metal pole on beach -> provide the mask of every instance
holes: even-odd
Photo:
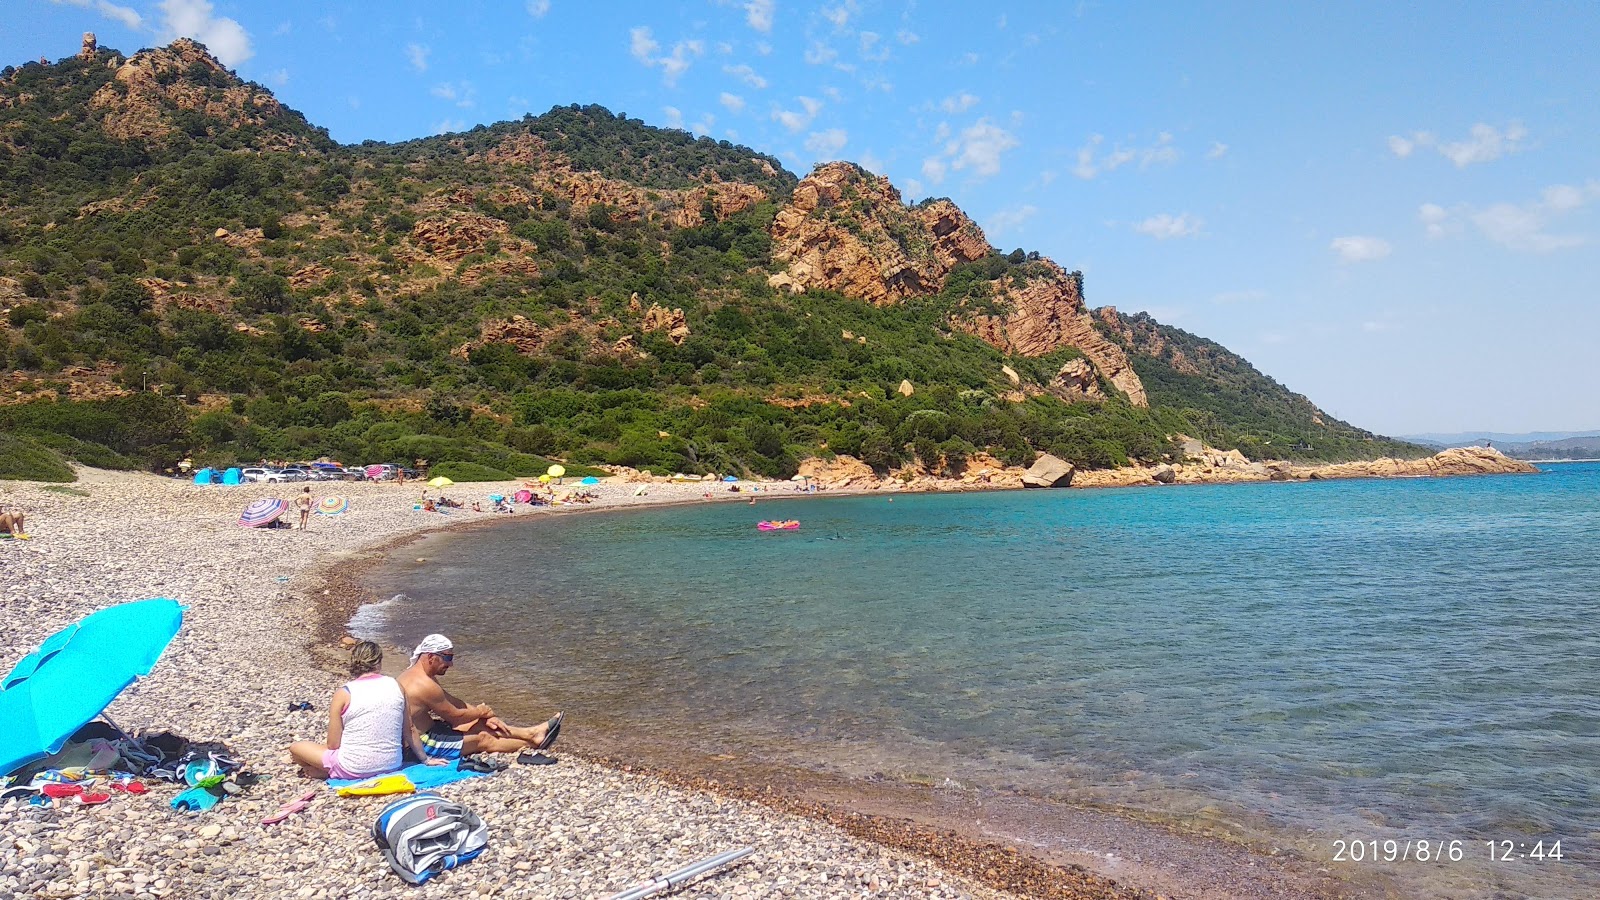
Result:
[[[727,865],[753,853],[754,847],[744,847],[711,857],[612,896],[607,900],[638,900],[664,891],[673,889],[696,877]]]

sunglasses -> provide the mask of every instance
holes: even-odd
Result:
[[[433,654],[447,663],[453,663],[453,653],[435,653]]]

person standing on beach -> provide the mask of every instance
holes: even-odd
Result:
[[[478,753],[518,753],[525,750],[542,751],[551,746],[559,734],[563,713],[559,712],[548,721],[537,726],[517,727],[504,723],[487,704],[470,704],[447,692],[437,680],[454,664],[453,643],[442,634],[430,634],[414,649],[409,666],[397,679],[407,699],[409,715],[429,756],[451,759]]]
[[[294,498],[294,506],[299,512],[299,530],[307,530],[309,518],[313,503],[310,493],[311,489],[309,486],[304,488],[302,493]]]

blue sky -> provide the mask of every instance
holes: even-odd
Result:
[[[1341,418],[1383,433],[1600,429],[1600,56],[1600,3],[950,3],[855,0],[697,0],[680,4],[538,0],[494,3],[210,2],[203,0],[23,0],[0,22],[0,61],[70,55],[86,29],[124,53],[193,35],[245,78],[260,82],[342,142],[401,140],[544,111],[556,104],[596,102],[656,125],[684,128],[770,151],[803,176],[815,162],[844,158],[891,177],[908,200],[949,195],[975,218],[998,247],[1035,249],[1084,274],[1088,302],[1141,311],[1221,343]]]

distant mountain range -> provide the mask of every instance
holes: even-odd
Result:
[[[1404,436],[1404,440],[1441,448],[1481,445],[1488,442],[1509,456],[1524,459],[1600,459],[1600,428],[1585,432],[1535,432],[1518,434],[1491,432],[1469,432],[1453,434],[1430,433]]]

